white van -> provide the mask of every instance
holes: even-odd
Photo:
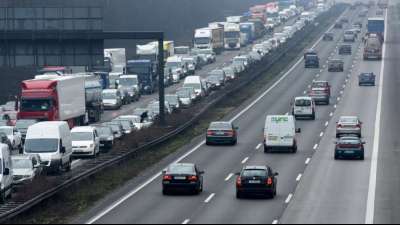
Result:
[[[296,133],[300,133],[301,130],[295,128],[295,120],[293,116],[287,115],[269,115],[266,119],[264,131],[264,149],[265,153],[269,153],[276,149],[277,150],[286,149],[290,150],[294,153],[298,152],[297,151]]]
[[[195,93],[198,99],[199,98],[205,97],[205,88],[203,87],[203,83],[200,76],[189,76],[187,77],[186,78],[183,87],[185,88],[187,87],[194,88]]]
[[[62,172],[62,170],[69,171],[71,170],[72,156],[72,142],[70,129],[67,123],[63,121],[61,122],[54,121],[52,122],[41,122],[34,125],[28,128],[24,150],[24,154],[32,155],[31,154],[40,156],[44,168],[53,172]]]
[[[76,127],[71,130],[72,144],[72,155],[75,157],[85,156],[89,156],[95,158],[99,153],[100,155],[100,138],[97,132],[96,128],[88,126],[84,127]]]
[[[0,193],[0,203],[4,203],[7,198],[11,198],[12,193],[13,177],[11,156],[9,147],[7,145],[0,143],[0,188],[1,186]]]
[[[310,118],[311,120],[315,120],[316,118],[316,105],[312,97],[296,97],[293,106],[293,117],[294,115],[295,119],[302,118]]]

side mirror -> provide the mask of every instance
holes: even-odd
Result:
[[[275,171],[274,176],[279,176],[279,174],[280,173],[276,172]]]
[[[64,146],[62,147],[61,148],[60,153],[63,154],[67,153],[66,152],[66,148]]]
[[[238,130],[239,130],[239,127],[236,127],[233,129]]]
[[[297,128],[296,131],[296,133],[301,133],[301,128]]]
[[[9,168],[5,168],[3,174],[5,176],[9,176],[10,174],[10,169]]]
[[[200,171],[199,173],[200,175],[204,175],[206,173],[204,171]]]
[[[163,170],[162,173],[162,174],[166,174],[167,170]]]
[[[240,176],[242,174],[238,172],[239,173],[235,173],[236,176]]]
[[[363,140],[362,144],[366,144],[365,140],[364,142]]]

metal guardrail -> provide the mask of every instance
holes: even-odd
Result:
[[[239,77],[246,77],[240,84],[229,89],[228,88],[220,91],[209,96],[208,99],[213,99],[199,112],[190,120],[176,129],[163,136],[149,142],[135,149],[131,150],[120,151],[116,153],[111,153],[90,161],[80,167],[81,172],[74,175],[70,173],[60,176],[60,180],[65,180],[55,187],[48,190],[30,199],[18,201],[10,201],[0,206],[0,222],[2,223],[28,210],[43,201],[48,199],[63,190],[105,169],[132,157],[134,155],[162,144],[191,127],[201,118],[201,116],[213,106],[221,101],[231,94],[236,92],[249,84],[256,78],[263,75],[271,66],[279,61],[297,45],[299,41],[303,40],[306,37],[316,28],[309,24],[306,29],[297,34],[291,41],[280,47],[270,55],[266,57],[254,67],[244,72],[246,74]],[[322,15],[319,19],[327,19],[328,15]],[[214,95],[220,95],[217,97]]]

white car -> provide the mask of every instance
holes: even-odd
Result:
[[[311,118],[311,120],[315,120],[316,118],[316,105],[312,97],[297,97],[294,102],[293,109],[293,115],[296,119],[301,118]]]
[[[254,44],[252,51],[255,52],[256,52],[262,56],[264,56],[269,52],[266,52],[264,47],[263,44],[256,44],[255,46]]]
[[[2,126],[4,127],[0,127],[0,133],[3,133],[7,135],[7,137],[9,140],[13,149],[16,149],[21,150],[22,148],[22,136],[20,132],[14,127],[8,126]]]
[[[301,131],[300,129],[296,129],[295,120],[293,116],[287,115],[269,115],[266,119],[264,130],[264,152],[267,153],[278,150],[289,150],[294,153],[296,153],[298,144],[297,145],[296,133],[300,133]]]
[[[96,128],[88,126],[86,127],[76,127],[71,130],[72,142],[72,154],[74,157],[85,156],[90,156],[94,158],[100,153],[100,139],[96,130]]]
[[[41,161],[39,156],[37,155],[15,155],[11,157],[12,161],[13,177],[13,184],[16,185],[20,185],[27,184],[31,183],[34,179],[42,173],[43,168],[41,165]]]
[[[118,119],[126,119],[132,121],[134,125],[136,130],[142,130],[142,129],[150,127],[153,123],[154,122],[148,121],[146,118],[143,122],[142,119],[140,116],[132,115],[125,115],[117,118]]]

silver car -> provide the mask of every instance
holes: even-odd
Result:
[[[361,138],[362,136],[362,123],[357,116],[344,116],[340,118],[339,122],[337,122],[336,133],[336,137],[338,138],[342,136],[351,135],[356,135]]]

